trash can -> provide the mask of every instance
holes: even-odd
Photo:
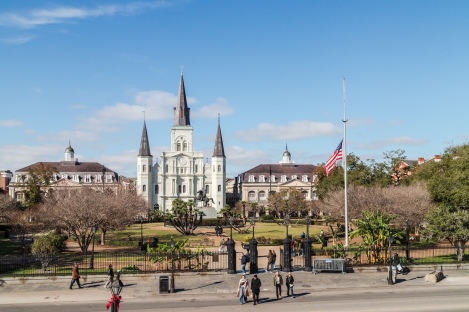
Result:
[[[165,275],[159,277],[159,287],[160,293],[169,293],[169,277]]]

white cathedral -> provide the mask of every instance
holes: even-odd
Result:
[[[193,150],[193,128],[190,123],[190,110],[187,103],[183,76],[181,72],[178,100],[174,112],[174,124],[171,129],[171,150],[162,152],[160,161],[154,164],[153,157],[150,151],[146,122],[144,122],[137,162],[137,189],[140,195],[146,199],[150,206],[165,213],[171,211],[173,200],[180,199],[184,201],[193,200],[200,194],[205,194],[208,204],[201,201],[196,201],[196,207],[212,217],[226,205],[226,161],[219,119],[211,163],[204,163],[204,157],[203,152]],[[207,213],[206,209],[212,209],[215,214]]]

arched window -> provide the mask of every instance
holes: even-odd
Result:
[[[146,185],[143,185],[142,188],[143,192],[146,192]]]
[[[183,151],[187,151],[188,149],[188,145],[185,141],[183,144]]]
[[[146,172],[146,165],[143,165],[143,172]]]
[[[266,196],[266,192],[265,191],[261,191],[258,193],[258,197],[259,201],[261,201],[262,202],[267,200]]]
[[[183,185],[183,193],[186,193],[186,185]]]
[[[248,194],[248,201],[251,202],[255,202],[256,200],[256,196],[254,191],[249,191]]]
[[[218,185],[218,192],[221,192],[221,185]]]
[[[308,192],[306,191],[302,191],[303,197],[306,199],[308,199]]]
[[[181,151],[181,143],[177,143],[177,151]]]
[[[209,190],[209,185],[206,185],[205,190],[207,195],[208,194],[210,193]]]
[[[195,170],[194,168],[196,174],[197,172],[198,174],[198,165],[195,165]]]
[[[158,194],[159,189],[158,185],[155,185],[155,194]]]
[[[218,172],[221,172],[221,165],[218,165]]]

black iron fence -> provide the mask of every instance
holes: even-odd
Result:
[[[319,258],[341,258],[346,260],[346,264],[350,267],[388,264],[389,252],[388,248],[377,249],[361,247],[351,247],[345,248],[342,246],[330,246],[330,247],[312,250],[312,263]],[[469,253],[465,252],[461,262],[458,261],[455,248],[448,246],[426,246],[424,247],[411,247],[407,251],[405,247],[392,247],[392,254],[398,253],[402,265],[454,264],[459,263],[469,263]],[[292,250],[290,259],[292,270],[302,270],[305,266],[305,259],[302,250]],[[280,264],[283,269],[284,266],[284,251],[281,247],[280,252]]]
[[[74,262],[78,263],[79,269],[81,275],[106,274],[109,264],[112,264],[114,271],[119,270],[124,273],[129,274],[164,272],[170,272],[174,269],[175,272],[188,272],[221,271],[226,270],[228,261],[227,253],[209,252],[175,253],[119,253],[95,253],[93,260],[91,255],[62,254],[46,258],[33,255],[26,255],[0,256],[0,276],[54,276],[71,274],[71,269]]]
[[[124,273],[129,274],[169,272],[174,269],[175,272],[225,271],[228,267],[228,253],[200,251],[202,252],[166,253],[122,253],[118,252],[110,253],[95,253],[92,261],[92,255],[70,254],[60,254],[55,256],[43,257],[32,255],[18,255],[0,256],[0,276],[16,276],[20,277],[37,276],[50,276],[69,275],[74,262],[78,263],[81,275],[106,274],[109,264],[113,265],[114,270],[120,270]],[[351,247],[347,248],[330,246],[326,248],[312,250],[312,263],[319,258],[339,258],[346,259],[347,266],[362,266],[388,264],[389,249],[374,249],[359,247]],[[399,253],[402,265],[469,263],[469,254],[465,253],[462,262],[458,262],[455,249],[450,246],[428,246],[419,248],[411,247],[407,252],[405,248],[393,247],[392,253]],[[292,270],[302,270],[305,266],[305,258],[300,250],[295,250],[290,257]],[[281,247],[280,254],[277,258],[281,267],[284,268],[284,251]]]

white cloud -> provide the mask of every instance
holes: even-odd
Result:
[[[22,124],[22,122],[17,120],[0,120],[0,127],[10,127],[21,126]]]
[[[33,146],[19,145],[8,145],[2,146],[2,153],[0,153],[0,164],[2,164],[2,170],[8,170],[15,171],[19,169],[40,161],[56,161],[58,153],[63,153],[64,149],[64,146],[46,144],[46,145]],[[11,157],[12,154],[15,157]]]
[[[77,131],[70,131],[66,130],[68,131],[64,131],[53,133],[49,133],[42,135],[36,136],[35,140],[39,142],[49,142],[52,140],[60,142],[67,142],[71,139],[78,141],[96,141],[99,139],[98,135],[94,130],[93,132],[76,130]]]
[[[218,117],[218,113],[220,116],[224,116],[232,114],[234,110],[229,104],[227,100],[221,97],[216,99],[214,103],[201,107],[198,111],[194,111],[194,113],[191,109],[191,117],[198,118],[214,118]]]
[[[314,137],[336,135],[341,133],[341,130],[332,123],[305,121],[295,121],[285,125],[279,125],[268,123],[260,123],[257,128],[237,132],[236,135],[241,138],[247,141],[260,141],[266,139],[287,141],[292,140]]]
[[[21,37],[10,38],[6,38],[0,39],[0,42],[10,45],[19,45],[24,44],[32,40],[34,38],[31,36],[19,36]]]
[[[119,14],[126,15],[138,13],[148,9],[152,9],[169,6],[168,2],[162,1],[158,1],[154,2],[136,2],[123,5],[104,5],[93,8],[63,7],[59,7],[48,9],[38,9],[32,10],[22,15],[15,13],[6,13],[0,14],[0,26],[9,26],[22,28],[26,29],[35,27],[40,25],[64,23],[73,21],[79,19],[93,18],[103,16],[110,16]]]
[[[398,145],[396,146],[405,145],[413,146],[416,145],[422,145],[428,142],[427,140],[423,139],[414,139],[410,137],[406,136],[403,136],[399,137],[395,137],[372,141],[368,143],[364,144],[359,144],[356,146],[362,149],[381,149],[389,146],[390,145]]]

